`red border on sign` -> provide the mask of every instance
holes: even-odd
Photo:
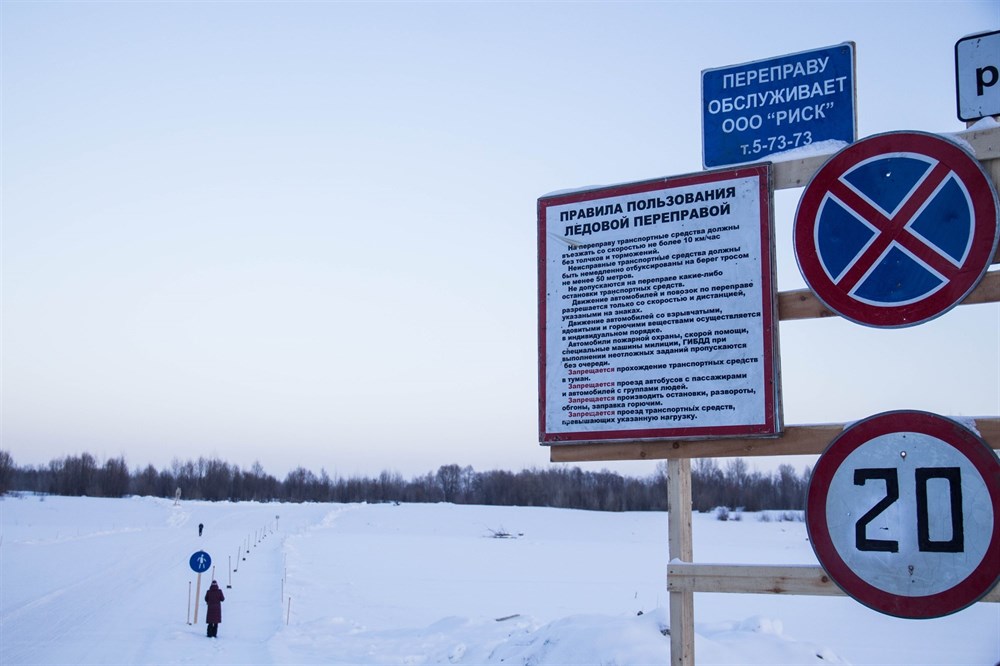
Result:
[[[774,299],[770,164],[764,163],[682,176],[658,179],[539,197],[537,204],[538,226],[538,271],[539,443],[546,444],[675,439],[773,435],[778,432],[780,421],[776,408],[778,391],[775,367],[776,342],[775,337],[776,304]],[[546,319],[547,251],[546,214],[549,207],[660,190],[666,187],[680,187],[738,179],[757,176],[760,222],[762,331],[764,338],[765,421],[758,425],[678,428],[660,428],[548,433],[546,429],[546,380],[547,376],[546,337]]]
[[[941,315],[959,303],[975,288],[986,272],[996,251],[1000,226],[997,197],[991,181],[975,158],[956,144],[933,134],[914,132],[894,132],[868,137],[839,151],[819,169],[806,187],[796,212],[793,235],[796,259],[805,281],[827,307],[847,319],[868,326],[890,328],[916,325]],[[814,235],[820,209],[828,193],[847,190],[839,178],[862,161],[882,155],[909,153],[930,157],[959,178],[969,193],[973,208],[974,226],[971,248],[962,266],[950,269],[954,274],[942,288],[922,300],[900,306],[877,306],[859,301],[830,279],[822,267],[815,244]],[[852,204],[889,224],[878,211],[855,195]],[[915,211],[903,210],[898,217]]]
[[[974,603],[989,591],[1000,579],[1000,464],[994,451],[973,432],[955,421],[927,412],[902,410],[882,413],[863,420],[847,428],[830,444],[817,463],[809,486],[806,513],[807,528],[811,544],[822,566],[838,586],[859,602],[875,610],[898,617],[914,619],[928,619],[956,612]],[[981,564],[962,581],[951,588],[932,595],[920,596],[907,596],[892,594],[871,585],[856,574],[841,557],[832,541],[826,516],[829,489],[834,475],[848,456],[862,445],[880,436],[898,432],[912,432],[928,435],[949,444],[967,458],[985,481],[992,505],[994,522],[991,539]]]

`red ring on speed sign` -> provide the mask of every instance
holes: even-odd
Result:
[[[814,469],[808,492],[806,519],[809,538],[819,562],[833,581],[854,599],[875,610],[901,618],[926,619],[954,613],[976,602],[1000,581],[1000,463],[995,452],[975,433],[951,419],[920,411],[894,411],[872,416],[848,427],[828,446]],[[942,505],[947,505],[952,529],[944,525]],[[932,494],[927,491],[930,483],[941,483]],[[923,515],[920,509],[921,477],[923,482]],[[929,533],[931,521],[935,522],[933,535]],[[945,486],[952,492],[948,493],[937,492]]]
[[[815,174],[804,191],[795,215],[793,238],[796,260],[807,284],[830,310],[859,324],[885,328],[912,326],[933,319],[960,303],[979,283],[993,259],[1000,236],[1000,207],[994,185],[977,160],[957,144],[936,135],[917,132],[893,132],[864,138],[835,154]]]

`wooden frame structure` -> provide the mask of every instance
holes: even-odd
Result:
[[[780,437],[764,439],[741,438],[691,441],[644,441],[551,446],[550,453],[551,462],[580,462],[666,459],[668,468],[669,556],[667,575],[671,636],[671,665],[676,666],[694,666],[694,592],[845,596],[821,567],[808,565],[782,566],[695,564],[693,556],[691,478],[691,458],[749,456],[819,455],[844,428],[844,423],[827,425],[787,426]],[[957,133],[956,137],[967,144],[1000,190],[1000,128]],[[809,289],[778,293],[778,321],[830,317],[834,316]],[[773,165],[774,189],[804,187],[830,155],[818,155]],[[1000,271],[990,271],[960,305],[1000,302]],[[1000,450],[1000,420],[999,416],[975,419],[976,428],[989,446]],[[1000,603],[1000,585],[980,600]],[[1000,264],[1000,251],[991,263]]]

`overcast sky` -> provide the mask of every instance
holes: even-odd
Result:
[[[2,442],[19,465],[88,451],[101,458],[123,455],[132,467],[214,455],[246,468],[257,460],[279,478],[298,465],[345,476],[395,470],[408,477],[452,463],[483,469],[548,466],[548,449],[538,445],[536,199],[552,191],[698,172],[702,168],[700,71],[852,41],[856,43],[858,136],[903,129],[956,133],[965,127],[956,117],[954,46],[963,35],[1000,29],[998,2],[333,3],[329,2],[22,2],[2,1]],[[961,416],[1000,415],[1000,305],[958,307],[928,324],[901,330],[874,330],[840,320],[785,322],[780,327],[785,423],[850,422],[889,409],[913,408]],[[775,194],[779,290],[804,287],[791,248],[791,227],[801,189]],[[647,474],[655,462],[613,464],[625,473]]]

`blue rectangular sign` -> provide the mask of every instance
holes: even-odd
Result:
[[[851,143],[856,139],[855,78],[854,42],[847,42],[834,46],[747,63],[702,71],[703,164],[705,169],[761,161],[771,155],[823,141]]]

